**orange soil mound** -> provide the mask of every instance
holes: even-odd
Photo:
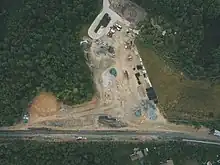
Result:
[[[32,104],[30,106],[29,111],[31,116],[39,116],[43,117],[52,115],[58,111],[59,111],[60,107],[60,103],[56,100],[58,99],[51,93],[43,92],[41,93],[33,99]]]

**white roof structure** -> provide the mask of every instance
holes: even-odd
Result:
[[[162,33],[163,37],[166,33],[166,31],[163,31]]]
[[[207,165],[211,165],[213,164],[209,161],[208,160]]]

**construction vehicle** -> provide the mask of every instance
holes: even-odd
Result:
[[[132,55],[129,54],[128,56],[128,60],[131,61],[133,59]]]
[[[143,65],[143,61],[141,57],[140,58],[140,64]]]
[[[128,71],[126,69],[124,72],[124,76],[128,79],[129,79]]]
[[[142,70],[143,69],[143,65],[136,65],[137,70]]]
[[[119,31],[123,28],[119,25],[117,24],[113,25],[113,27]]]
[[[110,32],[114,34],[116,31],[112,28],[111,27]]]
[[[116,23],[115,26],[119,28],[121,31],[122,27],[122,26]]]
[[[113,27],[110,27],[110,29],[108,33],[107,34],[108,37],[112,37],[115,32],[116,32]]]
[[[132,46],[130,42],[126,41],[128,42],[125,42],[125,49],[131,49]]]
[[[112,32],[108,32],[107,36],[110,37],[114,36],[113,35],[113,33]]]

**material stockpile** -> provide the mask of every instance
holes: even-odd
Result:
[[[113,85],[113,80],[116,78],[114,76],[107,72],[105,73],[104,73],[102,77],[103,79],[103,84],[104,88],[105,88],[109,87]]]
[[[111,90],[109,88],[107,92],[105,92],[104,97],[104,104],[106,105],[111,103],[113,99],[112,96]]]
[[[147,115],[150,120],[156,120],[157,118],[156,109],[157,111],[155,103],[152,101],[148,101],[147,107],[148,105],[147,111]]]
[[[141,114],[146,114],[147,117],[151,120],[156,120],[157,118],[156,111],[156,109],[157,111],[156,106],[153,101],[146,100],[142,100],[140,104],[135,106],[134,109],[135,116],[139,117],[143,115]]]

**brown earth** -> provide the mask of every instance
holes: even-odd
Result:
[[[43,92],[42,92],[34,98],[31,105],[30,105],[29,109],[30,119],[32,119],[38,117],[43,117],[50,116],[54,114],[58,111],[59,111],[60,107],[60,103],[58,102],[56,97],[51,93]]]

